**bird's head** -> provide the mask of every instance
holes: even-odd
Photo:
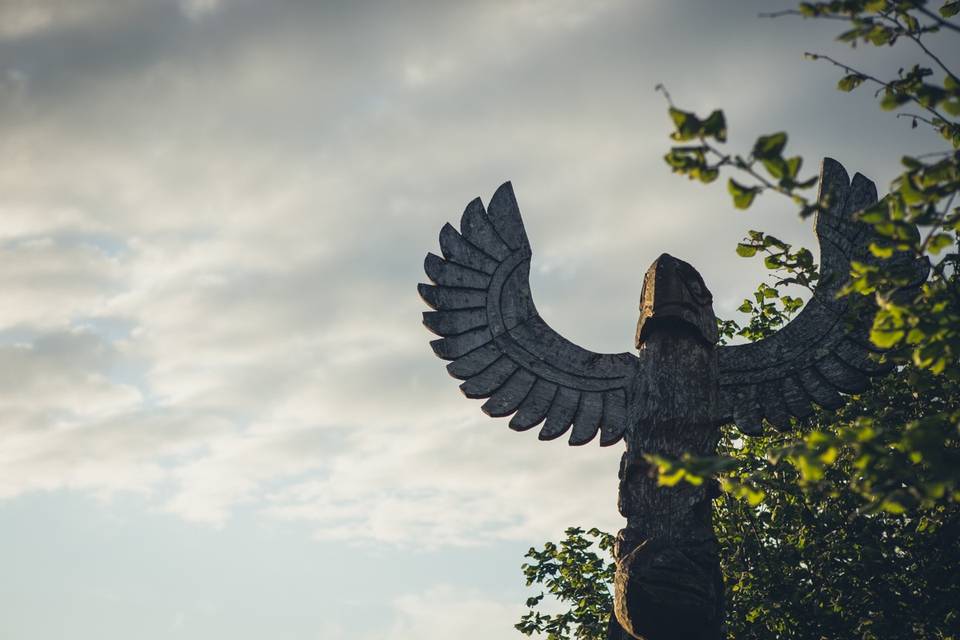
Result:
[[[640,305],[640,315],[636,335],[636,348],[640,347],[650,334],[662,328],[680,328],[692,331],[697,337],[711,345],[718,343],[718,332],[716,318],[712,309],[712,296],[700,275],[690,264],[664,253],[654,261],[645,275]]]

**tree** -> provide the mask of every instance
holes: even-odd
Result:
[[[893,46],[904,43],[917,47],[930,66],[916,65],[884,80],[830,57],[810,52],[807,58],[842,70],[837,89],[848,92],[863,85],[875,88],[880,107],[915,126],[931,127],[945,138],[946,148],[899,160],[905,169],[891,184],[888,196],[858,216],[877,233],[870,250],[877,260],[854,266],[843,294],[862,298],[876,307],[870,338],[893,370],[837,412],[821,411],[794,425],[793,432],[745,439],[725,427],[718,457],[654,460],[661,484],[718,480],[723,490],[713,515],[727,588],[729,637],[739,640],[777,638],[960,639],[960,438],[960,285],[958,281],[960,208],[953,205],[960,184],[960,79],[928,45],[927,35],[938,32],[957,37],[960,27],[948,19],[960,12],[960,2],[953,0],[931,10],[925,0],[836,0],[832,2],[800,3],[797,8],[765,15],[772,17],[792,15],[844,24],[838,40],[857,46]],[[675,106],[663,87],[677,143],[664,158],[674,172],[708,184],[729,171],[728,189],[736,208],[747,209],[765,193],[791,198],[804,218],[816,213],[819,205],[808,194],[817,180],[801,178],[803,159],[785,155],[788,137],[783,131],[760,137],[747,155],[726,151],[727,126],[722,109],[703,118]],[[538,611],[543,596],[531,599],[518,629],[527,634],[547,632],[549,640],[606,638],[603,614],[610,609],[610,536],[596,530],[568,529],[565,541],[530,550],[524,571],[528,584],[540,584],[570,609],[551,616]],[[744,258],[762,258],[771,275],[740,305],[747,322],[719,321],[723,336],[758,340],[785,324],[803,305],[786,286],[815,287],[819,274],[811,253],[761,231],[752,231],[735,249]],[[909,276],[898,269],[901,251],[930,259],[930,277],[910,296],[896,293]]]

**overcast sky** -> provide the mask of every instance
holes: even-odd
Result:
[[[748,213],[733,211],[722,181],[708,188],[671,175],[662,160],[670,127],[664,99],[652,89],[663,81],[680,105],[701,112],[725,108],[734,148],[746,151],[756,135],[789,129],[789,152],[805,155],[807,176],[827,154],[885,185],[897,172],[898,149],[929,149],[936,140],[873,107],[867,90],[848,96],[835,91],[836,70],[802,59],[803,50],[830,51],[880,74],[918,60],[907,45],[879,57],[832,44],[837,24],[756,19],[757,10],[784,5],[741,1],[298,2],[274,0],[0,0],[0,567],[0,637],[15,639],[127,640],[131,638],[376,640],[509,639],[526,595],[519,566],[526,550],[578,523],[617,531],[616,476],[620,448],[576,447],[512,432],[462,396],[430,350],[415,286],[443,223],[458,220],[465,203],[512,179],[534,250],[532,285],[538,308],[555,329],[587,349],[618,352],[631,349],[642,273],[664,250],[695,264],[714,293],[717,314],[729,318],[763,273],[757,264],[735,257],[734,246],[750,227],[812,246],[812,226],[769,195]]]

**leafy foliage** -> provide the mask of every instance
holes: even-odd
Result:
[[[612,601],[609,585],[613,579],[615,565],[612,559],[614,537],[595,528],[586,531],[575,527],[566,529],[566,538],[558,544],[546,542],[542,550],[531,548],[525,556],[533,561],[522,566],[527,585],[543,584],[548,590],[528,599],[526,605],[531,609],[515,627],[525,634],[546,633],[548,640],[576,639],[583,640],[605,637]],[[568,610],[552,615],[532,610],[542,603],[546,593],[563,602],[572,603]]]
[[[900,160],[904,168],[883,200],[859,213],[860,220],[877,233],[870,250],[876,260],[854,264],[842,293],[877,308],[870,337],[891,365],[891,372],[837,411],[819,410],[787,434],[777,433],[745,439],[731,428],[724,428],[717,457],[669,459],[650,456],[663,485],[717,478],[723,490],[714,518],[728,594],[728,634],[733,639],[960,639],[960,431],[960,207],[954,205],[960,186],[960,79],[923,41],[928,34],[944,31],[960,34],[960,28],[947,19],[960,13],[960,1],[943,2],[936,11],[923,0],[838,0],[800,3],[797,8],[765,15],[791,15],[847,23],[837,39],[853,46],[893,46],[905,41],[919,48],[931,65],[900,69],[891,80],[882,80],[827,56],[808,54],[810,60],[827,62],[844,71],[836,88],[847,93],[872,84],[882,110],[914,109],[896,116],[931,128],[943,136],[948,148]],[[809,194],[817,179],[801,177],[802,158],[785,154],[789,137],[782,131],[759,137],[748,154],[725,151],[727,127],[723,112],[715,109],[706,120],[676,107],[664,88],[658,87],[668,99],[676,143],[664,158],[673,172],[710,183],[729,170],[728,189],[735,209],[748,210],[765,191],[789,198],[804,218],[816,213],[819,206]],[[803,306],[785,287],[793,284],[812,290],[820,276],[811,254],[760,231],[751,231],[735,250],[745,258],[762,258],[771,275],[739,306],[747,321],[718,320],[722,342],[739,336],[753,342],[778,330]],[[564,613],[550,640],[605,638],[602,598]],[[550,592],[564,603],[578,603],[572,593],[602,594],[604,589],[583,585],[579,566],[551,575]],[[903,254],[930,260],[930,276],[911,296],[898,291],[916,275],[901,268]],[[529,585],[543,581],[539,567],[550,557],[532,554],[536,563],[524,566]],[[564,544],[575,549],[587,542],[580,529],[571,529]],[[590,568],[589,579],[609,583],[610,574]],[[517,627],[529,635],[546,626]],[[590,558],[584,567],[602,566],[603,560]]]

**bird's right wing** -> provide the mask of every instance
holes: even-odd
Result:
[[[441,338],[430,343],[438,357],[452,361],[446,368],[453,377],[466,381],[459,386],[468,398],[488,398],[482,408],[489,416],[499,417],[514,414],[509,426],[516,430],[526,430],[546,421],[538,436],[545,441],[561,436],[573,425],[569,441],[571,445],[586,444],[600,432],[600,445],[611,445],[622,438],[627,425],[626,410],[631,381],[636,374],[638,358],[631,353],[599,354],[578,347],[551,329],[537,313],[529,288],[530,247],[510,182],[497,189],[486,212],[479,198],[469,203],[461,219],[459,232],[447,223],[440,232],[441,257],[428,253],[424,268],[433,285],[419,284],[420,297],[436,311],[424,313],[424,324]]]

